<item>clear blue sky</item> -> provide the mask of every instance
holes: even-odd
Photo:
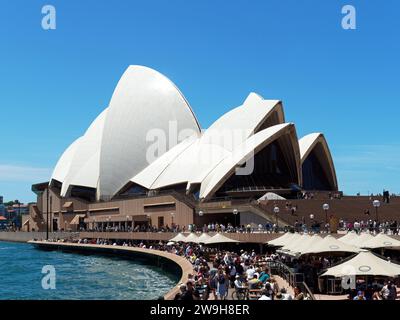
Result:
[[[340,187],[346,193],[382,192],[383,187],[398,194],[400,173],[399,109],[400,95],[400,2],[396,0],[328,0],[253,0],[249,1],[183,0],[109,1],[79,0],[1,0],[0,5],[0,110],[1,114],[0,193],[7,199],[35,200],[34,194],[30,190],[31,184],[47,180],[59,156],[72,141],[83,133],[90,123],[108,104],[116,83],[129,64],[139,64],[158,69],[178,85],[192,106],[203,128],[207,128],[213,121],[245,99],[249,92],[254,91],[266,98],[283,100],[287,120],[296,123],[299,137],[311,132],[322,131],[327,137],[335,161]],[[41,7],[46,4],[55,5],[57,12],[57,30],[45,31],[41,28]],[[357,11],[357,30],[341,29],[341,8],[346,4],[354,5]]]

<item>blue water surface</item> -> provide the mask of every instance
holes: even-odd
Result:
[[[44,251],[36,249],[31,245],[22,243],[16,243],[0,242],[0,300],[13,299],[66,299],[70,300],[83,299],[142,300],[155,299],[169,291],[178,282],[176,276],[167,273],[160,268],[131,260],[126,260],[114,257],[76,254],[57,251]],[[42,279],[46,275],[42,273],[42,268],[47,265],[54,266],[56,274],[56,289],[46,289],[42,288]]]

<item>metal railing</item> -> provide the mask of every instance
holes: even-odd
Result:
[[[305,282],[305,277],[303,273],[294,272],[293,270],[283,263],[279,261],[270,261],[266,263],[269,268],[272,275],[274,274],[279,276],[285,280],[291,287],[296,287],[300,288],[303,293],[311,300],[316,300],[311,290]]]

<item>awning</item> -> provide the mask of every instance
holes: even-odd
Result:
[[[258,199],[258,201],[275,200],[286,200],[285,198],[275,193],[271,192],[267,192],[267,193],[263,195],[263,196]]]
[[[75,217],[71,220],[70,224],[73,225],[79,225],[79,219],[82,218],[83,218],[87,215],[81,214],[77,214],[79,215],[75,215]]]
[[[72,201],[68,201],[64,203],[63,208],[72,208],[73,204],[73,202]]]

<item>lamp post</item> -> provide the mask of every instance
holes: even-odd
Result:
[[[47,203],[46,208],[46,240],[50,239],[49,238],[49,186],[48,186],[46,194],[46,201]]]
[[[280,210],[278,206],[275,206],[273,210],[275,214],[276,224],[276,229],[278,229],[278,214]]]
[[[234,209],[233,212],[235,224],[235,227],[237,227],[237,218],[238,210],[236,209]]]
[[[311,226],[310,226],[312,231],[315,231],[313,230],[314,218],[314,214],[310,214],[310,217],[309,215],[311,222]]]
[[[325,213],[325,223],[326,231],[328,231],[327,229],[329,228],[327,227],[328,221],[328,216],[329,204],[325,203],[322,207]]]
[[[380,206],[380,201],[378,200],[374,200],[373,203],[374,208],[375,206],[376,219],[377,223],[379,220],[378,213],[378,209]]]
[[[50,228],[51,232],[55,231],[52,229],[54,229],[53,220],[52,203],[52,197],[50,194],[50,217],[51,223]]]

